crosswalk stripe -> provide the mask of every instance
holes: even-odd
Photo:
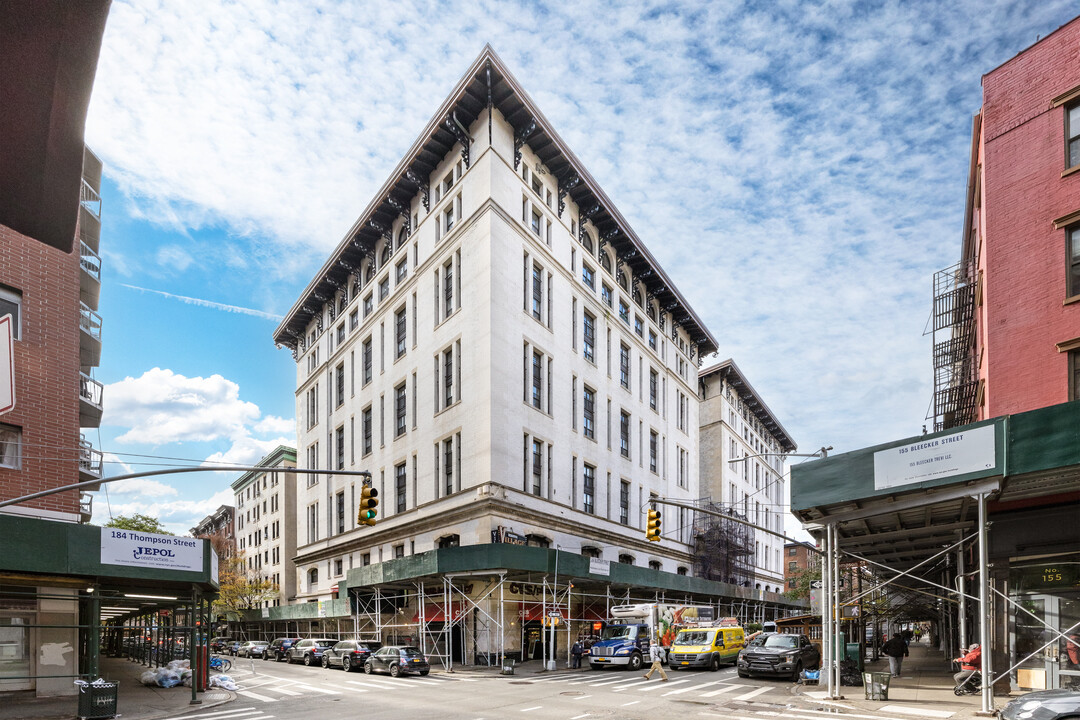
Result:
[[[649,692],[667,687],[671,687],[672,685],[689,682],[689,679],[682,679],[684,680],[668,681],[666,685],[662,682],[661,683],[651,684],[647,687],[638,687],[637,689],[642,692]]]
[[[373,687],[379,689],[395,689],[394,685],[373,680],[358,681],[354,680],[346,681],[348,684],[369,687]]]
[[[252,715],[261,716],[263,711],[253,708],[236,708],[230,710],[207,713],[182,715],[163,719],[164,720],[192,720],[208,718],[238,718],[242,716]]]
[[[529,708],[521,709],[520,712],[528,712],[539,709],[542,709],[543,706],[535,706]]]
[[[695,685],[670,691],[664,694],[664,696],[671,695],[676,695],[702,689],[714,685],[720,684],[724,681],[715,681],[712,682]]]
[[[258,694],[250,691],[244,690],[238,690],[236,694],[265,702],[276,702],[277,699]]]
[[[734,684],[728,685],[720,689],[702,694],[702,697],[712,697],[736,690],[737,689],[747,687],[743,685]]]
[[[294,686],[296,687],[307,690],[324,693],[325,694],[341,694],[341,691],[327,689],[311,685],[301,684],[298,683]]]
[[[609,679],[598,681],[592,680],[573,682],[572,685],[585,684],[591,687],[598,687],[625,682],[626,678],[618,678],[616,679]]]
[[[266,689],[286,695],[293,696],[302,696],[303,693],[294,691],[284,687],[268,686],[258,686],[261,687],[265,687]]]
[[[764,693],[769,691],[772,688],[767,686],[765,687],[760,687],[756,689],[743,694],[732,699],[741,700],[745,701]]]
[[[887,712],[931,718],[948,718],[955,714],[955,711],[935,710],[927,707],[913,706],[885,705],[880,708],[880,712]]]
[[[802,717],[811,720],[816,720],[822,716],[829,716],[836,718],[837,712],[808,709],[792,709],[792,712],[800,713]],[[844,712],[843,714],[844,718],[856,718],[862,720],[910,720],[910,718],[903,718],[880,715],[869,715]],[[898,712],[895,707],[889,712]],[[882,711],[889,706],[882,706]]]

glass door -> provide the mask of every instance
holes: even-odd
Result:
[[[30,647],[30,636],[32,617],[28,615],[0,615],[0,692],[33,689]]]
[[[1059,638],[1052,670],[1051,686],[1055,688],[1066,688],[1080,690],[1080,593],[1070,593],[1055,597],[1052,603],[1054,627],[1065,634],[1066,638]]]

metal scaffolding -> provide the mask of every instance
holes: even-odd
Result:
[[[754,576],[752,560],[754,553],[755,530],[744,522],[735,522],[734,519],[743,520],[747,519],[732,506],[726,506],[703,499],[697,506],[716,512],[721,515],[694,513],[693,530],[693,559],[695,576],[740,586],[749,586]]]

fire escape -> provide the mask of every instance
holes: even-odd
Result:
[[[975,314],[976,288],[976,269],[973,261],[964,261],[934,274],[934,293],[932,319],[934,387],[932,415],[935,432],[974,422],[977,416],[978,372],[975,348],[976,335]]]

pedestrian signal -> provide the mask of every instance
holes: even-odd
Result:
[[[375,488],[365,485],[362,489],[357,520],[358,525],[363,525],[374,526],[376,522],[378,500],[377,497],[378,493]]]
[[[646,537],[648,541],[655,541],[659,542],[661,539],[661,513],[654,509],[649,509],[648,514],[646,530]]]

